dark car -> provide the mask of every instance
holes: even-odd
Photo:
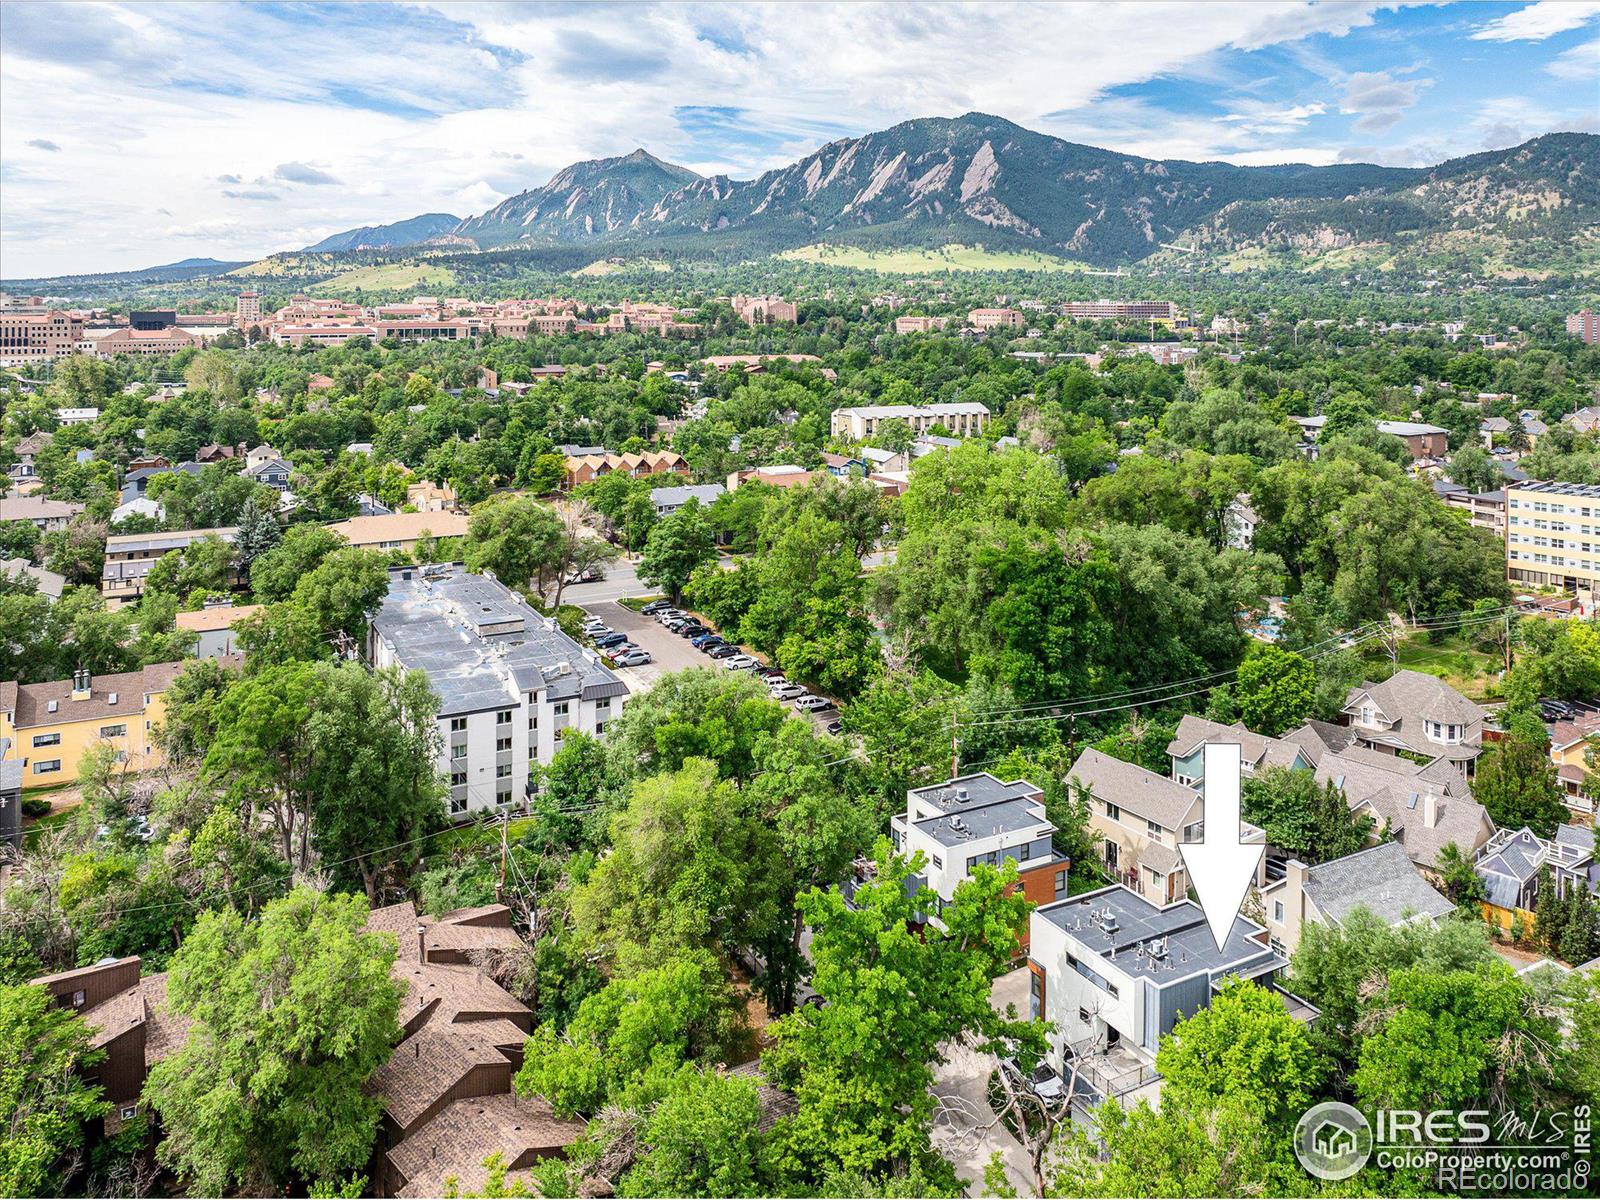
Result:
[[[664,599],[650,602],[642,607],[640,611],[645,615],[653,615],[671,608],[672,606],[671,602]]]
[[[627,635],[614,632],[596,639],[595,644],[598,648],[607,649],[620,645],[628,640]]]
[[[833,720],[826,725],[826,732],[832,736],[839,736],[843,731],[843,724],[842,720]]]
[[[773,667],[763,667],[755,673],[763,679],[783,678],[783,672],[779,668]]]
[[[1570,702],[1562,700],[1545,698],[1539,701],[1540,714],[1546,722],[1569,721],[1576,719],[1579,714],[1577,706]]]
[[[691,639],[710,632],[703,624],[697,622],[693,622],[684,625],[676,631],[680,636]]]
[[[740,653],[738,646],[723,644],[713,648],[708,653],[714,659],[724,659]]]
[[[694,635],[690,639],[690,643],[697,648],[701,648],[707,643],[716,640],[721,640],[720,635],[709,631]]]

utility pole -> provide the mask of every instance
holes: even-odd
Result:
[[[500,819],[501,828],[499,875],[495,893],[497,902],[502,904],[507,872],[508,846],[509,812],[503,812]]]
[[[950,778],[957,778],[959,774],[958,727],[958,713],[953,709],[952,714],[952,732]]]

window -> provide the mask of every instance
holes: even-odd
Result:
[[[1273,920],[1281,924],[1285,918],[1285,910],[1283,902],[1280,900],[1273,903]]]
[[[512,768],[511,764],[498,764],[496,770],[496,779],[509,777],[512,772]]]
[[[1078,1018],[1081,1023],[1088,1024],[1092,1018],[1090,1012],[1086,1008],[1080,1007],[1078,1010]]]
[[[467,719],[464,717],[458,717],[450,719],[450,732],[465,732],[467,728]]]
[[[596,723],[594,732],[596,737],[599,737],[603,735],[606,727],[606,723],[597,721]]]
[[[467,774],[465,770],[452,771],[450,782],[452,787],[463,787],[467,785]]]
[[[136,1105],[125,1105],[121,1107],[120,1114],[122,1120],[127,1121],[133,1120],[137,1115],[138,1110]]]
[[[1030,971],[1030,1015],[1034,1020],[1043,1017],[1045,1004],[1045,980],[1043,975],[1036,971]]]
[[[512,792],[511,787],[507,786],[496,790],[496,801],[497,805],[502,806],[510,804],[512,799]]]
[[[1069,872],[1066,870],[1058,870],[1055,874],[1054,883],[1055,895],[1055,899],[1059,900],[1066,897],[1068,889],[1068,878]]]
[[[120,723],[101,727],[99,731],[99,737],[103,739],[107,738],[122,737],[127,734],[127,725],[124,723]]]
[[[609,714],[611,705],[611,699],[607,696],[596,701],[595,708],[597,714]]]
[[[41,747],[56,746],[61,744],[61,734],[55,733],[36,735],[32,738],[32,746],[36,748]]]
[[[1160,840],[1164,831],[1162,826],[1155,821],[1147,819],[1146,822],[1147,830],[1147,834],[1154,839]]]
[[[569,701],[561,701],[555,703],[553,706],[554,715],[559,717],[568,715],[569,711]]]
[[[512,738],[508,736],[496,738],[496,752],[509,752],[512,747]]]
[[[1164,877],[1161,873],[1152,868],[1147,867],[1146,870],[1148,879],[1152,886],[1158,886]]]
[[[1120,806],[1107,801],[1104,804],[1105,815],[1109,819],[1115,821],[1120,820],[1121,815]]]
[[[538,727],[537,713],[537,709],[530,709],[530,713],[528,723],[528,727],[530,731],[536,731]]]
[[[934,855],[931,860],[932,864],[935,869],[943,869],[943,862],[942,857],[938,855]]]
[[[557,742],[563,741],[566,730],[565,727],[555,729],[553,736],[553,740]]]
[[[452,761],[462,760],[467,757],[467,746],[464,743],[451,746],[451,757]]]
[[[511,724],[512,720],[512,712],[509,710],[501,710],[496,713],[496,726],[507,726]]]
[[[77,990],[72,993],[71,1002],[73,1007],[82,1007],[86,999],[86,993],[82,990]]]
[[[59,772],[61,768],[61,759],[44,760],[36,761],[34,765],[34,774],[39,775]]]
[[[452,815],[459,815],[466,812],[467,808],[467,799],[465,795],[460,796],[452,796],[450,802],[450,811]]]

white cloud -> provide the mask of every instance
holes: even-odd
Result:
[[[1497,41],[1544,40],[1557,34],[1581,27],[1600,14],[1600,4],[1591,0],[1540,0],[1535,3],[1489,22],[1472,34],[1473,39]]]
[[[1560,79],[1588,84],[1593,89],[1600,78],[1600,36],[1573,47],[1556,56],[1545,68],[1548,73]]]

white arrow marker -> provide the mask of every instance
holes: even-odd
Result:
[[[1197,894],[1212,935],[1219,951],[1231,930],[1266,847],[1241,843],[1241,750],[1238,744],[1205,744],[1204,749],[1204,795],[1205,805],[1203,839],[1198,843],[1184,843],[1179,846],[1191,882]]]

